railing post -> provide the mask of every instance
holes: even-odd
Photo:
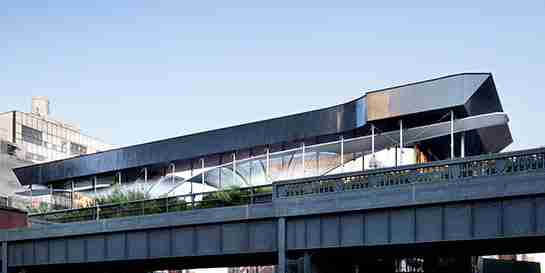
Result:
[[[403,134],[403,122],[400,118],[399,125],[399,143],[400,151],[399,160],[399,164],[396,165],[400,166],[403,165],[403,149],[404,145]]]
[[[95,213],[96,221],[99,221],[100,219],[100,205],[97,203],[96,202]]]
[[[450,149],[451,159],[453,159],[455,158],[454,149],[454,112],[452,109],[450,112],[451,123],[450,121]]]
[[[168,202],[169,198],[168,195],[165,199],[165,209],[168,214],[169,211],[169,200]]]
[[[272,183],[272,200],[276,199],[278,198],[277,185],[274,183]]]
[[[145,201],[141,201],[139,202],[141,205],[141,210],[142,214],[140,215],[145,215]]]
[[[460,150],[461,148],[460,154],[461,158],[464,158],[465,156],[465,132],[462,132],[461,135],[461,141],[460,146],[461,146]]]

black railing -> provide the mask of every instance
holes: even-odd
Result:
[[[244,188],[182,195],[171,197],[133,201],[122,203],[98,205],[84,208],[63,210],[30,215],[30,218],[49,222],[60,223],[86,221],[144,215],[208,208],[265,203],[272,202],[272,185],[261,186]]]
[[[8,197],[0,196],[0,207],[2,207],[6,208],[10,206],[9,198]]]
[[[545,149],[532,149],[523,151],[477,156],[460,159],[439,161],[430,163],[412,165],[361,172],[339,174],[325,177],[316,177],[274,183],[274,198],[287,198],[307,195],[356,190],[362,190],[392,186],[419,183],[461,182],[467,179],[500,175],[511,175],[532,172],[545,172]]]

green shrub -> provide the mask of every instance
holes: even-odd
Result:
[[[214,192],[208,194],[204,196],[197,206],[197,208],[209,208],[227,206],[232,206],[245,204],[248,202],[249,196],[247,192],[242,190],[238,187],[231,187],[225,190]]]
[[[27,207],[27,211],[30,213],[34,214],[45,213],[52,211],[53,209],[51,205],[47,203],[43,202],[41,202],[37,208],[30,206]]]
[[[116,185],[110,194],[101,196],[95,198],[95,202],[100,205],[109,204],[127,203],[133,201],[146,200],[151,198],[148,193],[143,191],[135,190],[124,191],[120,189],[120,187]]]

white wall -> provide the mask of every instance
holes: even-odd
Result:
[[[13,138],[13,112],[6,112],[8,113],[4,113],[0,114],[0,139],[4,140],[13,141],[12,136]]]

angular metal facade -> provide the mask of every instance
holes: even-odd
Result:
[[[347,103],[323,109],[262,121],[163,140],[78,157],[65,160],[15,169],[15,173],[22,184],[48,184],[52,182],[105,173],[195,159],[206,156],[298,141],[307,141],[320,142],[321,137],[326,141],[327,137],[366,132],[370,123],[383,123],[385,128],[403,118],[413,123],[434,122],[436,116],[454,109],[460,117],[503,111],[491,74],[487,73],[471,73],[450,76],[367,93],[363,97]],[[478,129],[475,135],[477,144],[483,147],[483,152],[497,152],[513,142],[507,124],[496,128]]]

